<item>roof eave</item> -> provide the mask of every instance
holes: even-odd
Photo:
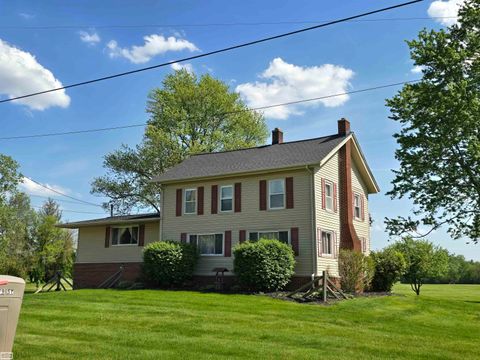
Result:
[[[106,225],[110,225],[117,224],[117,225],[133,223],[142,223],[159,221],[160,217],[153,217],[149,218],[125,219],[114,219],[102,221],[88,220],[79,222],[63,223],[54,225],[59,228],[74,229],[85,227],[101,226]]]

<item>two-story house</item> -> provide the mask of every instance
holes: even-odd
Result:
[[[317,138],[284,143],[282,130],[273,130],[271,145],[238,150],[195,155],[151,180],[161,184],[161,215],[155,214],[115,217],[65,224],[61,226],[79,229],[79,241],[74,273],[74,280],[76,288],[96,286],[124,264],[124,278],[133,280],[140,274],[143,246],[152,241],[170,240],[195,243],[201,254],[194,278],[199,282],[212,282],[214,268],[222,267],[229,269],[230,280],[234,277],[232,247],[246,240],[253,241],[262,238],[274,238],[291,245],[296,257],[295,283],[304,282],[326,269],[332,277],[338,276],[338,253],[340,248],[353,249],[367,253],[370,251],[368,195],[380,191],[347,119],[340,119],[337,134]]]

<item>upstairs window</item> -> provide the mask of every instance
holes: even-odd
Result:
[[[325,182],[325,206],[327,210],[334,211],[334,207],[333,188],[333,184],[330,182]]]
[[[111,242],[112,246],[133,245],[138,244],[138,234],[139,230],[138,226],[131,226],[127,227],[112,227],[112,233]]]
[[[218,234],[201,234],[189,235],[189,242],[197,247],[199,251],[200,255],[207,256],[223,256],[223,233]]]
[[[185,192],[184,210],[184,214],[195,214],[197,209],[197,190],[195,189],[186,189]]]
[[[334,249],[333,238],[333,232],[329,231],[323,231],[322,229],[321,234],[321,251],[322,255],[332,256],[333,254]]]
[[[283,179],[276,180],[269,180],[269,209],[283,209],[285,206],[285,183]]]
[[[289,231],[252,231],[254,232],[249,232],[249,240],[252,241],[257,241],[261,239],[275,239],[287,244],[289,243]]]
[[[221,186],[220,191],[220,210],[223,212],[229,212],[233,210],[233,188],[232,184],[227,186]]]
[[[354,215],[355,219],[361,219],[361,195],[359,194],[354,194]]]

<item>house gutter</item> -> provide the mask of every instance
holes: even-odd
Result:
[[[312,276],[316,276],[318,267],[317,264],[318,259],[317,258],[317,242],[316,219],[316,208],[315,187],[314,174],[314,170],[307,165],[305,167],[307,171],[311,174],[310,179],[310,188],[311,210],[311,216],[312,236],[313,240],[312,249],[312,261],[313,269]]]

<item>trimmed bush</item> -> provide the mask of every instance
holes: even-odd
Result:
[[[363,292],[365,288],[368,288],[371,282],[374,272],[374,265],[372,259],[360,252],[351,250],[340,250],[339,257],[339,268],[341,287],[346,292],[352,293]]]
[[[406,260],[401,252],[391,248],[385,248],[384,250],[370,253],[375,267],[375,271],[371,286],[371,290],[375,291],[390,292],[395,282],[399,281],[401,276],[406,269]]]
[[[173,241],[162,241],[151,243],[144,247],[143,258],[144,263],[143,268],[144,273],[147,279],[158,285],[163,286],[182,285],[184,282],[192,277],[198,257],[198,253],[196,247],[190,244],[186,244]]]
[[[294,273],[295,260],[293,251],[291,247],[277,240],[262,239],[255,242],[245,242],[236,246],[233,251],[234,255],[234,271],[242,287],[252,291],[276,291],[284,288],[289,282]]]

